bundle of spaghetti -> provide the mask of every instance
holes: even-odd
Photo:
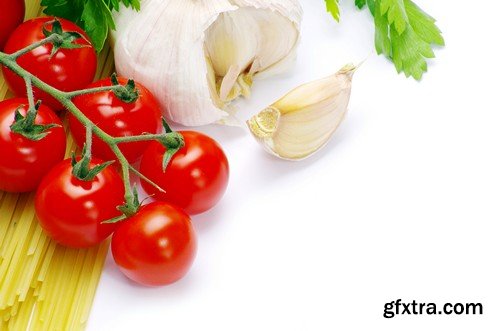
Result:
[[[88,319],[93,301],[109,246],[108,242],[90,249],[79,250],[62,247],[46,236],[37,221],[34,208],[34,193],[20,194],[11,194],[0,191],[0,330],[83,330]],[[110,76],[113,68],[113,56],[108,46],[100,55],[97,77]],[[40,15],[40,2],[36,0],[26,1],[27,17],[34,17]],[[7,87],[0,74],[0,100],[9,97]],[[67,154],[76,148],[72,140],[68,135],[68,147]],[[67,120],[64,125],[67,129]]]

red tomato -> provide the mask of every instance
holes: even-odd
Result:
[[[159,105],[154,96],[144,87],[136,82],[136,87],[139,93],[139,97],[134,103],[127,103],[121,100],[112,92],[104,92],[79,96],[74,99],[74,103],[88,118],[99,126],[104,131],[112,136],[117,137],[140,135],[145,132],[150,133],[158,133],[161,128],[161,113]],[[133,143],[125,143],[118,145],[129,162],[133,163],[138,160],[150,142],[135,142]],[[94,155],[104,160],[111,160],[116,159],[114,154],[105,142],[94,136],[92,148]],[[78,145],[82,146],[85,141],[85,128],[74,116],[70,116],[69,122],[71,131]],[[110,78],[93,83],[87,88],[106,86],[112,86]],[[119,82],[123,85],[127,83],[127,79],[123,78],[118,78]]]
[[[189,271],[196,254],[196,236],[189,216],[178,208],[163,202],[155,202],[141,208],[138,213],[121,223],[113,235],[111,245],[113,257],[115,261],[125,275],[132,280],[144,285],[155,286],[166,285],[174,282],[183,277]]]
[[[66,159],[54,167],[43,179],[37,191],[35,198],[35,209],[41,226],[50,237],[62,245],[75,248],[85,248],[98,244],[108,237],[116,229],[117,224],[105,224],[101,222],[111,219],[120,215],[116,207],[123,204],[124,198],[124,192],[122,179],[113,167],[107,167],[91,181],[82,181],[72,175],[71,159]],[[91,160],[91,167],[102,162],[96,160]]]
[[[166,201],[178,206],[183,209],[191,215],[201,213],[210,209],[221,199],[227,187],[229,176],[229,167],[227,159],[221,147],[211,138],[201,133],[190,131],[180,132],[184,138],[186,144],[172,158],[165,172],[163,172],[162,165],[163,156],[166,150],[164,146],[157,142],[153,142],[144,153],[141,163],[140,170],[143,174],[166,191],[166,193],[162,193],[146,182],[141,180],[142,186],[148,194],[153,195],[155,199]]]
[[[72,91],[84,88],[92,82],[96,71],[97,61],[96,53],[83,30],[73,23],[59,18],[64,32],[75,31],[83,35],[87,40],[80,38],[73,42],[87,47],[72,49],[59,49],[51,59],[52,44],[46,44],[18,58],[17,63],[26,70],[33,74],[46,83],[63,91]],[[12,33],[5,47],[5,52],[10,54],[44,38],[43,27],[50,31],[53,25],[49,23],[55,19],[51,17],[39,17],[25,22]],[[25,83],[23,79],[5,67],[2,67],[3,74],[10,88],[16,95],[25,96],[26,92]],[[62,109],[62,105],[52,97],[34,87],[35,99],[41,99],[46,104],[57,110]]]
[[[2,50],[10,35],[15,28],[23,22],[25,13],[25,5],[24,0],[0,0],[0,50]]]
[[[23,98],[15,98],[0,102],[0,190],[11,192],[26,192],[35,190],[45,174],[55,165],[64,158],[66,146],[66,136],[63,127],[55,127],[48,130],[49,134],[42,139],[37,141],[31,140],[17,133],[11,131],[10,127],[14,122],[15,112],[18,108],[20,112],[25,117],[28,109],[28,100]],[[61,121],[50,108],[40,105],[34,124],[57,124],[62,125]]]

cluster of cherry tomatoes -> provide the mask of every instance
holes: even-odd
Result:
[[[117,162],[103,170],[90,180],[79,179],[72,173],[72,159],[63,160],[66,150],[66,137],[60,116],[61,104],[50,95],[34,87],[34,98],[41,101],[35,121],[37,125],[59,124],[46,130],[47,136],[34,140],[10,130],[18,115],[26,116],[29,109],[25,81],[4,66],[2,71],[10,89],[17,97],[0,102],[0,189],[9,192],[35,192],[35,210],[42,227],[48,235],[62,245],[83,249],[98,244],[112,234],[111,244],[113,257],[120,268],[129,278],[146,285],[164,285],[179,280],[189,269],[196,254],[196,239],[190,216],[207,211],[219,201],[227,187],[229,172],[228,161],[220,146],[208,136],[192,131],[178,132],[184,137],[184,146],[173,156],[165,171],[161,165],[167,148],[159,142],[130,142],[117,145],[130,164],[140,162],[140,172],[162,188],[163,192],[141,179],[143,190],[154,198],[154,202],[141,206],[137,213],[118,223],[102,223],[121,215],[117,207],[124,204],[124,184],[117,168]],[[58,19],[64,32],[74,31],[82,35],[73,42],[85,47],[75,48],[60,48],[52,55],[54,45],[46,44],[19,57],[16,61],[22,68],[60,91],[71,91],[100,86],[110,86],[114,83],[109,78],[92,83],[97,67],[96,53],[84,32],[77,25],[63,19]],[[133,102],[125,102],[111,90],[77,96],[72,100],[84,115],[105,132],[114,137],[140,135],[144,133],[159,133],[162,128],[160,107],[153,95],[143,86],[136,82],[139,98]],[[0,45],[5,53],[11,54],[45,38],[44,32],[53,26],[55,18],[41,17],[21,23],[24,12],[24,6],[18,19],[10,15],[8,26],[1,26]],[[105,142],[93,135],[92,140],[92,157],[89,166],[93,167],[116,157]],[[86,134],[85,127],[74,117],[69,115],[69,128],[77,144],[82,148]],[[118,77],[119,83],[125,84],[126,80]],[[0,18],[1,25],[8,22]]]

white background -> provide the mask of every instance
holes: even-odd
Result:
[[[500,77],[499,62],[500,5],[497,1],[417,0],[420,6],[437,18],[448,46],[436,51],[437,59],[430,62],[430,71],[420,83],[397,75],[391,63],[373,52],[373,21],[368,11],[357,12],[351,0],[341,1],[342,21],[339,25],[326,14],[322,0],[302,1],[304,9],[303,36],[296,67],[287,75],[256,82],[251,101],[240,102],[241,118],[247,118],[297,85],[331,74],[348,62],[367,60],[355,77],[349,115],[328,146],[312,158],[302,163],[290,163],[268,156],[245,130],[215,126],[200,129],[216,138],[226,150],[232,171],[230,185],[224,199],[215,209],[194,219],[199,239],[198,257],[189,275],[176,284],[163,288],[146,288],[135,285],[122,276],[109,256],[93,307],[88,330],[370,330],[500,330],[500,149]],[[484,316],[400,316],[390,320],[382,318],[384,303],[398,299],[428,302],[482,302]]]

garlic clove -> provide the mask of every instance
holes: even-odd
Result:
[[[278,67],[282,62],[282,60],[287,58],[291,53],[294,60],[295,51],[298,44],[299,36],[299,32],[292,21],[279,14],[275,13],[270,15],[258,10],[254,17],[258,17],[258,23],[260,30],[260,35],[266,38],[259,38],[259,47],[249,74],[257,75],[263,72],[269,71],[273,68]]]
[[[206,55],[210,60],[215,77],[215,83],[209,86],[216,86],[217,90],[211,94],[218,94],[221,101],[227,103],[241,96],[249,97],[253,76],[265,71],[280,63],[285,58],[294,51],[298,43],[299,33],[295,23],[277,12],[248,7],[243,7],[237,10],[221,13],[217,19],[207,30],[205,40],[205,49]]]
[[[247,124],[254,137],[262,144],[267,151],[274,155],[287,160],[300,160],[310,156],[326,145],[345,117],[350,97],[352,80],[353,75],[357,67],[353,65],[348,65],[339,70],[335,75],[299,86],[287,94],[279,100],[250,119]]]

